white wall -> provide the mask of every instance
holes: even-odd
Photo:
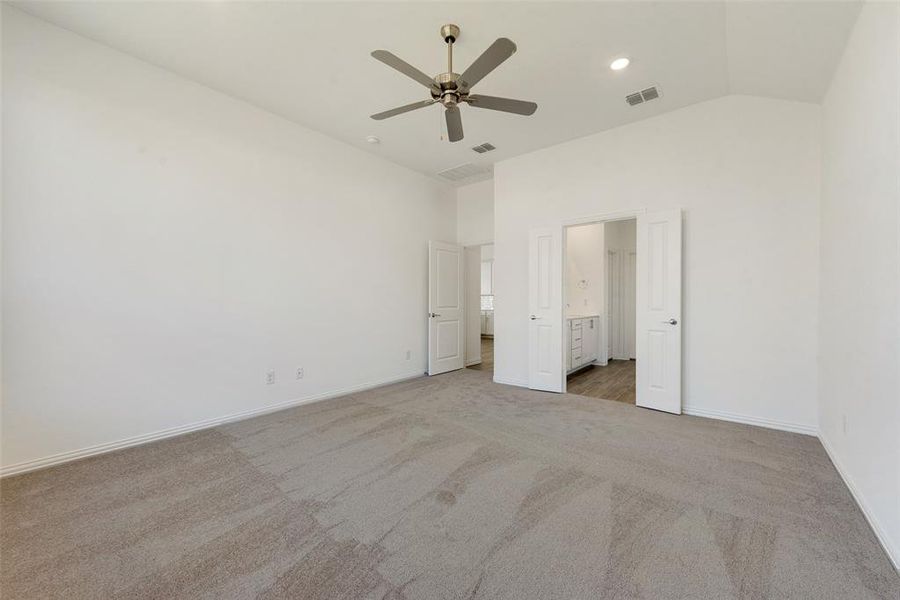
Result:
[[[896,3],[865,4],[823,104],[823,184],[822,188],[820,324],[819,340],[820,437],[900,569],[900,363],[900,181],[900,15]]]
[[[4,320],[2,465],[6,466],[281,403],[422,373],[425,368],[427,239],[453,240],[457,230],[453,192],[427,178],[3,6],[3,290]],[[277,370],[277,384],[264,385],[264,374],[270,367]],[[306,378],[295,380],[295,368],[303,366]]]
[[[567,315],[605,315],[605,266],[606,258],[604,240],[604,223],[593,224],[567,228],[566,237],[565,311]],[[586,288],[578,283],[582,281],[586,281]]]
[[[488,180],[458,187],[456,191],[457,205],[457,242],[463,246],[485,244],[494,241],[494,187],[493,180]]]
[[[681,206],[684,210],[684,399],[687,410],[722,416],[740,415],[764,423],[814,432],[816,427],[816,331],[819,187],[820,183],[820,106],[743,96],[728,96],[505,161],[495,165],[496,322],[495,379],[524,386],[527,381],[527,288],[528,232],[531,227],[558,225],[564,220],[637,208],[662,209]]]

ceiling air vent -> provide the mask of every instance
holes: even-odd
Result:
[[[657,86],[653,86],[643,90],[626,95],[626,103],[631,106],[633,106],[659,98],[661,94]]]
[[[641,91],[641,94],[645,102],[655,99],[659,97],[659,93],[658,89],[654,86]]]
[[[478,145],[471,149],[477,153],[482,154],[496,149],[496,147],[488,142]]]
[[[466,163],[437,173],[438,176],[449,181],[459,181],[479,175],[490,173],[490,166],[484,165],[477,165],[470,163]]]

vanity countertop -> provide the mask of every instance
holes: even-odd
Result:
[[[569,320],[577,319],[594,318],[596,317],[599,318],[599,315],[593,314],[591,315],[567,315],[566,319]]]

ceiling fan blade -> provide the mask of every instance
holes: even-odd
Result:
[[[498,97],[479,95],[470,95],[465,100],[473,107],[499,111],[528,116],[532,115],[537,109],[537,104],[533,102]]]
[[[445,114],[449,140],[454,142],[464,139],[463,130],[461,118],[461,114],[458,107],[454,106],[446,109]]]
[[[381,120],[421,108],[427,107],[436,102],[437,101],[433,99],[416,102],[378,113],[370,116],[373,120]]]
[[[393,54],[385,50],[376,50],[371,53],[371,56],[429,88],[435,88],[434,79]]]
[[[470,89],[484,77],[512,55],[516,50],[516,45],[510,40],[506,38],[499,38],[466,69],[459,78],[458,85],[463,91]]]

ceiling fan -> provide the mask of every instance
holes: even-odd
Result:
[[[490,96],[470,94],[471,88],[513,54],[517,46],[508,38],[499,38],[461,74],[453,73],[453,45],[460,35],[460,28],[456,25],[448,24],[441,27],[440,33],[448,48],[448,70],[432,78],[386,50],[377,50],[370,53],[374,58],[415,80],[429,89],[432,98],[371,115],[372,119],[381,120],[438,103],[444,105],[449,140],[454,143],[464,138],[459,103],[466,103],[473,107],[530,116],[537,110],[537,104],[533,102]]]

